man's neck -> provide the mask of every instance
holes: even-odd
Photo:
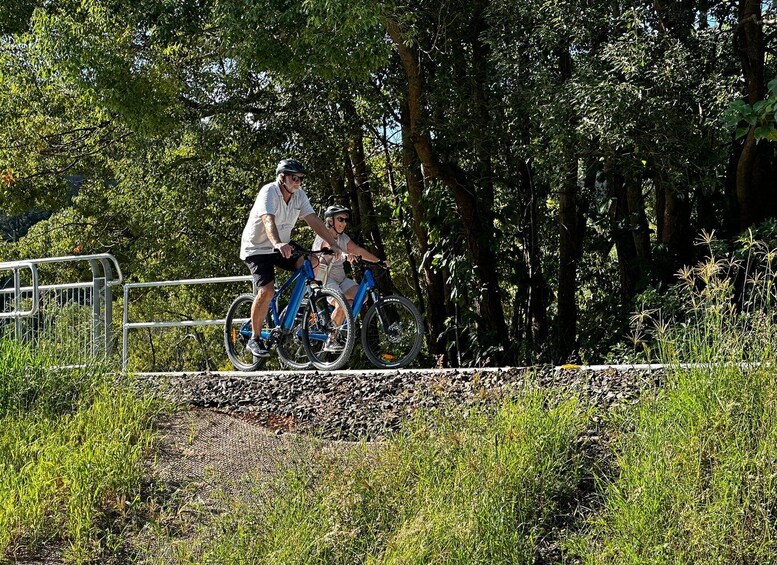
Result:
[[[286,183],[278,183],[279,188],[285,203],[288,204],[291,199],[293,195],[293,193],[289,190],[285,184]]]

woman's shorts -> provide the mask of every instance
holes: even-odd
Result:
[[[350,289],[354,287],[358,286],[353,280],[349,278],[345,278],[342,282],[338,282],[332,278],[328,278],[326,282],[325,287],[330,288],[336,290],[340,292],[344,295]]]

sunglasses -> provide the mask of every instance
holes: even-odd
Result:
[[[304,179],[304,176],[292,175],[290,175],[290,179],[294,182],[299,182],[300,184],[303,183]]]
[[[335,220],[342,223],[347,223],[351,220],[349,218],[345,217],[336,217]]]

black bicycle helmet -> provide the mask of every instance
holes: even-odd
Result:
[[[327,208],[324,213],[324,218],[327,219],[332,217],[337,214],[345,212],[350,216],[351,210],[345,206],[339,205],[332,205]]]
[[[294,159],[282,159],[278,164],[276,170],[276,175],[281,174],[292,174],[303,175],[307,174],[307,171],[302,164],[298,161]]]

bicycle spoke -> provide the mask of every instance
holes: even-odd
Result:
[[[256,370],[264,364],[264,359],[256,359],[248,350],[246,345],[251,335],[250,315],[253,296],[246,294],[238,297],[231,305],[227,315],[225,327],[225,347],[228,357],[235,368],[244,371]]]
[[[284,335],[277,347],[278,356],[283,364],[292,369],[307,369],[313,367],[305,351],[302,341],[302,322],[304,313],[301,310],[297,315],[289,334]],[[283,322],[287,310],[285,308],[280,317]]]
[[[303,344],[310,360],[316,368],[323,370],[334,370],[343,366],[348,360],[352,351],[355,338],[352,315],[341,294],[328,289],[317,291],[308,302],[303,323]],[[339,311],[342,319],[335,319],[334,303],[339,304]]]
[[[416,357],[421,345],[423,329],[420,315],[410,301],[403,297],[397,296],[390,296],[382,299],[371,307],[365,316],[362,331],[362,339],[365,352],[372,363],[380,367],[403,367],[409,365]]]

